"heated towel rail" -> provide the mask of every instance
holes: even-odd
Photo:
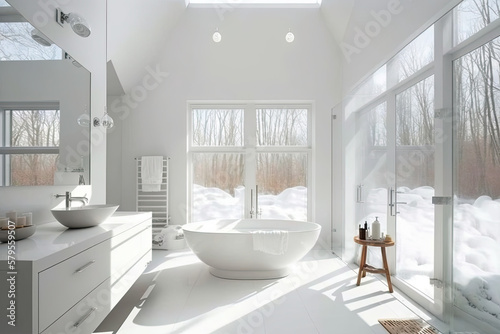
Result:
[[[169,168],[169,157],[163,157],[163,167],[161,187],[159,191],[143,191],[141,161],[141,157],[135,158],[136,162],[136,173],[137,177],[136,190],[136,210],[144,212],[152,212],[152,218],[153,228],[162,228],[168,225],[169,219],[168,201],[169,193],[169,185],[168,187],[169,180],[168,176]]]

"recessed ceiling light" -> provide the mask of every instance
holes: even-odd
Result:
[[[218,30],[218,28],[217,28],[212,37],[213,41],[217,43],[221,42],[222,37]]]

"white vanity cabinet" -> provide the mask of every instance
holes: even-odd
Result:
[[[69,229],[56,222],[38,226],[35,234],[30,238],[18,241],[14,244],[15,260],[8,257],[9,246],[4,243],[0,244],[0,333],[16,334],[41,333],[46,334],[77,333],[81,334],[92,333],[137,279],[151,260],[152,217],[151,213],[117,212],[100,226],[82,229]]]

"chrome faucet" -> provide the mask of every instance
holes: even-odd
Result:
[[[84,196],[82,197],[73,197],[71,196],[71,192],[68,191],[64,193],[66,194],[56,194],[55,196],[56,198],[65,197],[65,207],[66,209],[70,209],[71,207],[71,202],[74,201],[80,201],[85,206],[89,202],[88,198]]]

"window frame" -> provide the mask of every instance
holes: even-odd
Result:
[[[256,178],[257,162],[256,155],[262,153],[305,153],[307,157],[307,173],[306,177],[307,195],[307,220],[311,221],[313,214],[312,210],[313,188],[313,179],[312,175],[314,154],[313,153],[313,125],[314,101],[187,101],[187,162],[188,166],[187,193],[187,201],[188,205],[187,214],[187,221],[191,223],[191,217],[193,201],[192,195],[193,187],[193,154],[200,153],[228,153],[243,154],[245,158],[245,170],[251,170],[256,172],[245,172],[245,184],[251,186],[256,184]],[[256,142],[256,121],[257,109],[307,109],[307,145],[303,146],[258,146]],[[243,109],[243,142],[242,146],[193,146],[193,109],[231,109]],[[245,202],[245,207],[249,207],[250,198],[246,195]],[[244,217],[246,218],[248,211],[245,209]]]
[[[12,147],[10,141],[11,131],[10,126],[11,122],[8,118],[6,111],[17,110],[59,110],[60,113],[60,104],[57,102],[31,102],[9,103],[0,103],[0,185],[7,186],[11,185],[11,178],[10,155],[19,154],[52,154],[60,155],[60,146],[50,146],[16,147]]]

